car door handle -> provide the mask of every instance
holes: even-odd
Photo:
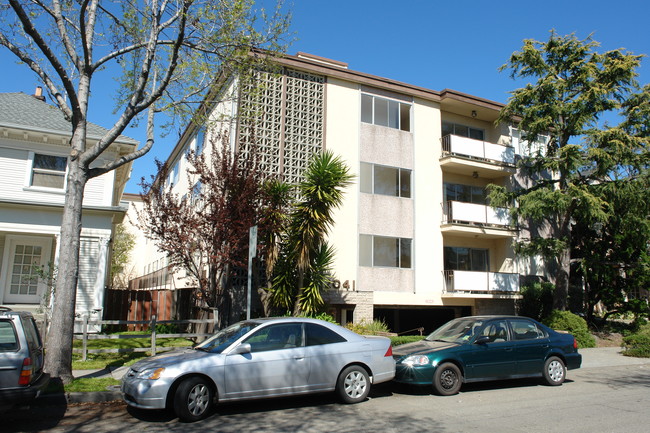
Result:
[[[304,359],[304,356],[294,356],[294,360],[299,361]]]

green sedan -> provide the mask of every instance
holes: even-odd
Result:
[[[452,395],[458,393],[463,383],[482,381],[532,377],[540,377],[547,385],[558,386],[564,382],[567,370],[579,368],[583,357],[578,353],[576,340],[571,334],[557,332],[529,318],[514,316],[472,316],[454,319],[436,330],[421,341],[393,347],[393,355],[396,361],[396,382],[417,385],[432,385],[435,392],[440,395]]]

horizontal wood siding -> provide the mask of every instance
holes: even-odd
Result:
[[[14,147],[3,147],[0,142],[0,173],[2,173],[2,188],[0,188],[0,199],[14,200],[25,202],[36,202],[62,205],[64,201],[64,190],[52,190],[33,188],[29,187],[29,179],[31,167],[29,161],[29,150],[49,154],[54,152],[35,149],[18,149]],[[106,191],[112,191],[112,185],[108,186],[107,182],[112,183],[114,177],[112,172],[91,180],[87,183],[84,193],[84,206],[110,206],[112,198]],[[96,165],[102,165],[105,161],[98,161]],[[57,155],[64,156],[57,151]]]
[[[25,185],[25,178],[28,168],[28,152],[24,150],[0,147],[0,171],[2,174],[2,188],[0,188],[0,198],[11,200],[25,200],[25,192],[23,189]]]

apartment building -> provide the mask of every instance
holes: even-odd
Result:
[[[255,88],[240,84],[235,76],[223,81],[206,106],[211,113],[208,125],[188,127],[169,157],[170,186],[188,194],[196,188],[181,174],[188,168],[184,156],[189,148],[196,150],[208,145],[215,129],[229,128],[231,144],[244,151],[256,145],[265,170],[297,183],[311,156],[326,148],[341,156],[356,176],[355,183],[346,191],[344,205],[337,211],[330,239],[337,252],[334,270],[336,280],[325,296],[333,313],[341,323],[381,318],[393,331],[401,332],[424,327],[426,332],[452,318],[472,314],[514,313],[522,279],[544,277],[545,269],[542,261],[516,257],[512,242],[527,233],[510,218],[506,209],[493,209],[487,204],[485,187],[491,183],[512,187],[526,180],[516,169],[516,160],[529,147],[519,139],[518,131],[509,125],[494,125],[503,104],[448,89],[439,92],[348,69],[345,63],[303,53],[274,60],[280,70],[273,73],[258,72]],[[133,256],[148,259],[135,267],[145,273],[155,271],[164,258],[155,256],[154,247],[149,245],[151,252],[140,251]],[[183,278],[173,278],[175,288],[181,287]]]

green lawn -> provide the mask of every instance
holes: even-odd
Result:
[[[86,369],[101,369],[109,367],[117,367],[130,365],[140,359],[151,355],[151,352],[129,352],[125,353],[97,353],[99,354],[88,353],[86,361],[82,361],[82,353],[73,353],[73,362],[72,366],[73,370]],[[150,347],[151,343],[151,338],[150,334],[142,332],[122,332],[124,333],[109,334],[114,336],[125,335],[138,335],[143,338],[114,339],[94,340],[88,340],[87,349],[129,349]],[[158,338],[156,342],[157,351],[159,348],[180,347],[189,347],[195,343],[190,339],[182,338]],[[76,349],[81,349],[83,342],[80,340],[75,340],[72,347]]]
[[[130,352],[125,353],[110,353],[88,354],[86,362],[81,360],[83,354],[73,353],[72,370],[89,370],[113,368],[130,365],[141,359],[151,355],[150,352]],[[112,378],[76,378],[72,383],[62,386],[60,382],[53,380],[47,388],[46,393],[67,392],[87,392],[106,391],[109,386],[119,385],[120,381]],[[109,335],[115,336],[124,335],[138,335],[142,338],[88,340],[87,349],[130,349],[151,347],[151,335],[144,332],[123,332]],[[194,344],[193,340],[184,338],[157,338],[156,343],[156,348],[189,347]],[[83,344],[82,340],[74,340],[72,348],[81,349]]]

